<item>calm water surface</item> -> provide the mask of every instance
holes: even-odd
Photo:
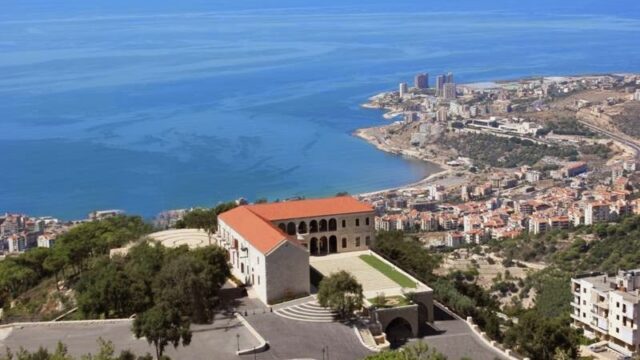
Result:
[[[396,87],[399,80],[410,81],[414,73],[453,71],[459,83],[525,76],[611,72],[640,72],[640,9],[636,1],[617,1],[615,10],[598,1],[539,1],[525,6],[512,1],[368,1],[201,1],[93,1],[7,0],[0,12],[0,152],[5,160],[0,173],[0,209],[76,219],[95,209],[116,208],[150,216],[164,209],[210,204],[243,196],[248,198],[331,195],[339,191],[362,192],[409,183],[436,171],[435,166],[383,153],[351,135],[356,128],[384,124],[379,112],[359,108],[359,104],[375,93]]]

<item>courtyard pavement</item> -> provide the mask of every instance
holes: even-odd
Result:
[[[365,298],[370,298],[375,297],[378,293],[383,293],[388,296],[401,294],[402,287],[379,271],[374,268],[358,257],[370,253],[367,251],[361,251],[357,252],[353,252],[310,257],[310,265],[325,276],[344,270],[352,274],[358,281],[362,285]]]

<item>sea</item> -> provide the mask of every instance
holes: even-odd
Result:
[[[498,0],[322,0],[1,0],[0,13],[0,210],[71,219],[82,218],[91,210],[115,208],[150,218],[162,210],[214,204],[243,197],[250,200],[327,196],[339,192],[360,193],[414,182],[439,170],[436,165],[384,153],[351,134],[355,129],[385,124],[381,111],[360,108],[370,96],[397,88],[399,81],[411,82],[417,72],[429,72],[432,84],[436,75],[452,71],[458,84],[529,76],[640,72],[640,1],[542,0],[530,1]]]

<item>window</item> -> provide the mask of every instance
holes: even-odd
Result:
[[[623,304],[622,311],[626,313],[626,304]]]
[[[616,308],[619,308],[620,307],[620,303],[618,302],[616,302]]]
[[[260,285],[260,277],[258,274],[257,281],[258,285]]]
[[[355,242],[355,246],[358,247],[360,246],[360,237],[356,237]]]
[[[245,274],[244,273],[244,263],[241,263],[241,273]]]
[[[333,218],[329,220],[329,231],[336,231],[337,229],[337,223],[336,219]]]
[[[616,333],[619,333],[619,328],[616,327]]]
[[[342,227],[345,228],[346,226],[346,220],[342,220]]]
[[[366,236],[365,239],[365,245],[368,246],[370,245],[370,236]]]
[[[342,248],[346,248],[347,246],[347,238],[342,238]]]
[[[256,258],[257,265],[258,264],[259,266],[260,262],[260,259],[258,255]]]
[[[583,318],[586,318],[586,313],[583,313]]]
[[[583,300],[583,305],[586,305],[586,300]]]
[[[365,220],[365,225],[369,226],[370,225],[370,221],[369,217],[366,217]]]
[[[359,220],[361,219],[355,219],[355,226],[360,226],[360,221]]]
[[[616,315],[616,320],[619,320],[620,319],[619,315]]]
[[[583,290],[583,293],[586,293],[587,291],[587,290],[585,287]]]

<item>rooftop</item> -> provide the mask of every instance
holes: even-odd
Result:
[[[263,253],[267,253],[276,247],[282,242],[287,240],[297,242],[294,238],[288,236],[270,222],[274,221],[303,218],[328,216],[333,215],[372,212],[372,207],[349,196],[318,199],[299,200],[265,204],[247,205],[237,207],[220,215],[219,219],[239,233],[242,237],[251,243],[255,248]]]
[[[290,201],[275,203],[251,205],[247,206],[251,211],[268,220],[272,221],[289,219],[326,216],[340,214],[362,213],[373,211],[372,207],[349,196],[303,200]]]
[[[225,212],[218,216],[224,223],[231,227],[254,246],[259,251],[266,254],[288,238],[281,230],[274,226],[267,220],[255,213],[251,211],[249,206],[241,206]]]

